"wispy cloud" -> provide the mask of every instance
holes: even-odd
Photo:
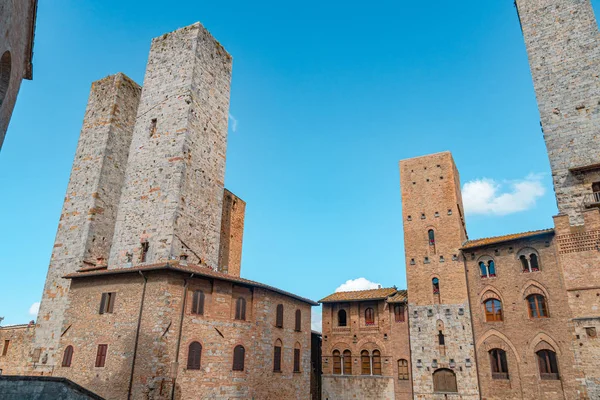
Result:
[[[318,332],[322,332],[322,311],[320,307],[313,307],[311,311],[311,329]]]
[[[40,302],[36,302],[32,304],[29,309],[29,314],[33,316],[37,316],[39,311],[40,306]]]
[[[238,124],[238,120],[231,114],[229,114],[230,125],[232,132],[236,132],[237,130]]]
[[[336,289],[335,292],[340,292],[353,291],[373,289],[377,289],[380,285],[379,283],[375,283],[370,281],[363,277],[361,277],[356,279],[347,281]]]
[[[545,194],[545,189],[541,181],[541,175],[537,174],[531,174],[523,179],[513,181],[499,182],[492,179],[486,178],[479,179],[467,182],[463,185],[462,192],[463,201],[466,214],[495,215],[506,215],[532,209],[535,205],[537,200]]]

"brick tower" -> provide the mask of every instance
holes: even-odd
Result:
[[[478,399],[479,395],[464,263],[459,250],[467,239],[458,172],[449,151],[436,154],[404,160],[400,163],[409,311],[414,398],[425,399],[439,398],[438,392],[458,392],[462,399]]]
[[[154,39],[152,43],[127,167],[125,183],[119,209],[108,267],[112,268],[143,264],[152,264],[183,258],[194,264],[204,264],[217,269],[219,264],[219,243],[224,190],[224,179],[232,58],[204,27],[198,23]]]
[[[54,352],[64,328],[63,317],[68,301],[69,280],[63,279],[66,274],[72,273],[84,267],[90,267],[106,263],[111,245],[119,200],[124,179],[124,164],[126,166],[141,89],[137,84],[121,73],[93,83],[77,148],[42,297],[34,343],[34,361],[37,371],[51,370],[55,363]]]
[[[554,219],[559,261],[562,267],[575,334],[573,340],[577,366],[584,372],[588,398],[600,398],[600,370],[596,367],[600,356],[600,344],[596,337],[600,329],[600,213],[600,197],[600,35],[590,0],[516,0],[527,51],[553,176],[554,186],[559,213]]]

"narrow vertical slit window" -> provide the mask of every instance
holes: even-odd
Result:
[[[143,263],[147,261],[147,257],[149,249],[149,242],[145,241],[141,243],[141,245],[140,262]]]
[[[99,345],[98,345],[96,361],[95,363],[95,367],[104,367],[105,365],[107,353],[107,349],[108,345],[106,344],[101,344]]]

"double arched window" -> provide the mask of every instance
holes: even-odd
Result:
[[[518,252],[518,257],[521,263],[522,271],[526,273],[532,272],[536,272],[540,270],[539,256],[536,250],[529,248],[525,248]]]
[[[338,326],[341,327],[345,327],[347,324],[347,316],[346,311],[342,309],[338,311]]]
[[[502,304],[500,300],[496,299],[489,299],[484,302],[486,322],[496,322],[503,321]]]
[[[490,363],[491,363],[492,379],[509,379],[507,359],[505,350],[500,349],[493,349],[489,351]]]
[[[547,349],[536,351],[540,374],[540,378],[543,380],[555,380],[559,379],[558,367],[557,362],[556,354],[554,351]]]
[[[530,318],[548,318],[549,316],[545,298],[542,294],[532,294],[527,297],[528,309]]]
[[[496,275],[495,265],[494,260],[489,259],[491,260],[485,260],[479,261],[479,266],[482,278],[495,277]]]
[[[374,325],[375,323],[374,309],[370,307],[365,310],[365,324],[368,325]]]
[[[361,375],[382,375],[381,360],[381,354],[379,350],[373,350],[371,354],[366,350],[361,351]]]
[[[200,343],[195,341],[190,344],[188,350],[187,370],[199,370],[201,365],[201,357],[202,347]]]

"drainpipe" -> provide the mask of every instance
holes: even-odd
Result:
[[[176,384],[176,376],[178,368],[178,364],[182,333],[182,328],[187,297],[188,281],[189,279],[193,278],[194,274],[192,273],[188,278],[184,279],[183,294],[182,292],[183,298],[181,305],[181,308],[179,326],[178,336],[177,340],[175,358],[173,376],[172,381],[171,400],[174,400]]]
[[[141,276],[144,280],[142,294],[137,324],[136,337],[135,335],[134,349],[130,376],[128,390],[127,399],[129,400],[131,399],[132,389],[134,374],[138,345],[141,326],[141,322],[145,297],[147,281],[147,277],[141,272],[143,271],[138,271]]]

